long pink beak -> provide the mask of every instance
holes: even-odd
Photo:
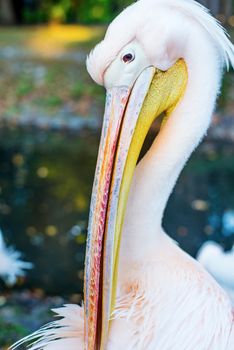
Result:
[[[121,182],[132,137],[134,130],[141,108],[155,72],[155,68],[149,67],[139,77],[132,89],[126,87],[114,88],[107,91],[106,104],[101,139],[92,195],[89,221],[86,256],[85,275],[85,349],[90,350],[105,349],[108,335],[108,327],[113,301],[116,291],[116,284],[114,281],[114,271],[116,263],[118,259],[117,252],[120,241],[120,229],[116,229],[117,215],[117,211]]]
[[[86,252],[85,275],[85,317],[85,328],[86,332],[85,336],[86,350],[96,349],[98,326],[98,316],[101,306],[100,294],[102,293],[102,286],[100,282],[102,271],[103,246],[108,202],[114,159],[116,151],[118,138],[126,104],[130,93],[129,89],[125,88],[119,89],[115,88],[107,92],[106,105],[101,138],[95,176],[91,201],[90,210],[88,233]]]

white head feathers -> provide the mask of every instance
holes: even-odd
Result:
[[[115,58],[123,47],[133,40],[139,41],[153,65],[160,69],[165,70],[169,68],[176,60],[183,57],[183,52],[185,45],[192,42],[192,38],[191,34],[193,27],[199,26],[205,32],[209,34],[211,43],[217,48],[217,52],[220,59],[228,68],[230,60],[232,66],[234,66],[234,48],[222,26],[210,15],[208,10],[194,0],[140,0],[135,3],[123,11],[109,26],[104,39],[96,46],[87,59],[87,69],[92,78],[99,84],[103,85],[103,77],[106,70],[110,64]]]

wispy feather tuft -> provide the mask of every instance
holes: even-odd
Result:
[[[13,350],[26,343],[31,343],[29,350],[83,350],[84,348],[83,337],[84,339],[84,315],[83,308],[77,305],[69,304],[59,308],[53,310],[56,314],[57,317],[62,317],[61,319],[57,320],[46,325],[41,328],[37,331],[15,343],[10,349]]]
[[[229,61],[234,68],[234,47],[229,38],[230,36],[223,27],[220,22],[211,15],[209,10],[201,4],[196,1],[192,0],[148,0],[152,2],[152,1],[164,4],[168,4],[175,7],[183,12],[192,18],[200,24],[209,34],[213,40],[220,54],[223,58],[226,65],[227,69],[229,69]],[[140,0],[143,1],[149,1],[147,0]]]
[[[11,285],[15,284],[17,277],[24,276],[25,274],[25,269],[31,269],[33,266],[30,262],[25,262],[20,259],[22,255],[20,252],[15,250],[11,247],[6,247],[1,230],[0,231],[0,275],[5,282],[6,284]]]

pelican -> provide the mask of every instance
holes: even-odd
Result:
[[[216,242],[212,241],[207,241],[202,245],[197,254],[197,259],[209,272],[218,282],[222,287],[227,292],[231,299],[234,306],[234,247],[229,251],[225,252],[222,246]]]
[[[31,263],[27,262],[21,260],[21,254],[20,252],[15,250],[11,247],[6,247],[1,229],[0,230],[0,275],[1,277],[7,285],[11,286],[15,284],[17,280],[17,277],[21,277],[25,275],[25,271],[23,270],[30,269],[31,269],[33,265]]]
[[[103,40],[96,46],[87,59],[87,69],[94,81],[107,89],[106,105],[90,210],[85,268],[84,295],[84,306],[68,305],[55,311],[62,318],[44,327],[22,341],[34,341],[29,350],[122,350],[231,350],[233,343],[233,311],[229,297],[201,265],[180,249],[162,229],[162,220],[165,206],[181,171],[189,157],[207,131],[220,87],[223,70],[230,63],[234,67],[234,48],[223,29],[204,7],[192,0],[139,0],[124,10],[110,25]],[[162,113],[164,114],[161,129],[150,149],[137,165],[140,151],[151,124]]]

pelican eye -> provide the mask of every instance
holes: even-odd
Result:
[[[124,63],[128,63],[132,62],[135,58],[135,55],[132,53],[128,53],[122,56],[122,60]]]

